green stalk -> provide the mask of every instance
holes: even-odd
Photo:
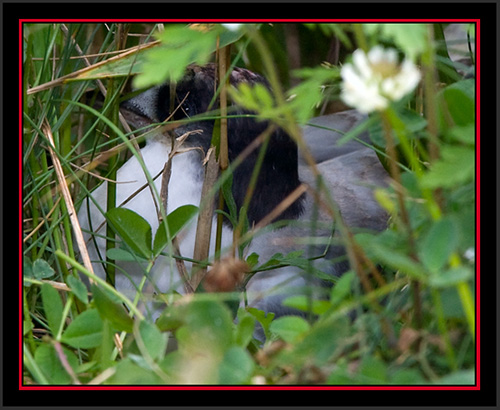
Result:
[[[267,150],[269,143],[271,134],[274,130],[274,126],[270,125],[263,133],[264,137],[257,159],[255,166],[254,166],[250,180],[240,212],[238,224],[234,231],[233,252],[234,254],[242,232],[247,218],[247,211],[254,192]]]
[[[475,342],[475,306],[473,294],[469,286],[466,282],[462,281],[457,284],[456,287],[467,321],[469,328],[469,330]],[[455,252],[450,255],[449,261],[452,268],[456,268],[460,266],[461,262],[459,256]]]
[[[427,24],[428,32],[426,49],[422,55],[422,66],[424,73],[424,95],[425,113],[428,125],[427,129],[430,141],[429,148],[429,152],[431,161],[436,160],[439,156],[437,111],[436,94],[436,85],[437,81],[434,48],[433,44],[434,32],[433,24]]]
[[[116,207],[116,184],[112,183],[107,183],[107,192],[106,209],[110,210]],[[112,155],[108,161],[108,178],[112,180],[116,180],[118,155]],[[115,247],[115,233],[110,224],[106,224],[106,252]],[[115,281],[115,268],[106,254],[106,281],[114,287]],[[113,99],[115,94],[115,83],[114,79],[110,79],[108,83],[107,93],[104,104],[105,108],[109,105]],[[109,118],[114,124],[118,124],[118,105],[114,104]],[[113,142],[110,148],[111,150],[116,146],[116,142],[114,138],[110,138]],[[111,132],[111,137],[115,134]]]
[[[226,47],[222,47],[219,51],[218,69],[220,89],[219,103],[220,109],[220,129],[219,152],[219,157],[218,157],[221,173],[227,170],[229,165],[228,152],[227,119],[227,86],[230,78],[226,76],[228,65],[228,61],[230,57],[229,50],[229,46]],[[217,215],[217,220],[215,244],[215,256],[216,260],[220,259],[220,253],[222,245],[223,214],[219,213]],[[224,210],[224,196],[221,188],[219,191],[219,199],[218,210]]]
[[[469,285],[465,282],[459,282],[456,286],[462,306],[464,310],[469,327],[470,332],[474,341],[475,341],[475,309],[474,298],[471,290]]]
[[[397,115],[393,108],[389,107],[383,112],[383,117],[387,124],[395,133],[405,156],[419,183],[424,173],[419,160],[411,146],[408,138],[407,131],[403,122]],[[427,188],[421,187],[422,195],[425,200],[425,204],[431,217],[435,220],[439,219],[441,216],[441,210],[438,203],[434,199],[432,191]]]
[[[43,385],[48,385],[49,383],[45,376],[34,359],[34,358],[25,344],[23,346],[23,362],[26,367],[32,375],[37,382]]]
[[[39,192],[35,190],[31,198],[32,203],[31,204],[32,228],[37,227],[40,221],[40,217],[39,208],[40,210]],[[38,174],[41,169],[39,163],[36,159],[34,150],[33,149],[29,157],[29,166],[31,174],[33,177]],[[34,245],[31,250],[31,257],[33,261],[37,256],[37,249]],[[39,231],[36,231],[32,237],[32,243],[37,243],[39,236]]]
[[[442,339],[445,344],[445,351],[449,366],[452,370],[456,370],[457,368],[456,358],[453,347],[450,340],[443,309],[440,294],[436,288],[431,289],[431,293],[433,301],[433,309],[436,316],[437,321],[439,330],[441,334]]]
[[[422,63],[424,70],[425,112],[428,123],[428,132],[430,140],[429,148],[431,161],[436,161],[439,157],[437,109],[436,90],[435,84],[437,79],[436,72],[435,58],[433,45],[434,29],[433,25],[429,24],[428,27],[427,46],[425,51],[422,56]],[[466,282],[460,282],[457,286],[457,290],[463,307],[472,337],[475,339],[475,313],[473,296],[469,286]],[[429,210],[434,221],[440,220],[442,216],[442,212],[437,200],[433,200],[432,206]],[[453,253],[449,259],[450,266],[458,268],[461,264],[460,259],[456,253]],[[430,197],[440,197],[440,193],[438,189],[433,193],[429,190],[424,189],[423,192],[428,204],[432,204],[429,200]],[[447,330],[443,324],[443,330]],[[439,298],[439,294],[435,297]],[[448,336],[443,334],[443,337]]]
[[[368,52],[368,43],[365,35],[363,31],[363,25],[358,23],[356,24],[352,24],[353,31],[359,48],[363,50],[365,53]]]
[[[23,316],[24,314],[23,327],[25,322],[30,320],[30,313],[26,295],[26,288],[27,287],[23,286]],[[36,346],[33,335],[33,334],[31,327],[27,333],[27,338],[30,345],[30,349],[34,352],[36,350]]]
[[[108,82],[108,86],[104,104],[105,107],[111,106],[111,110],[109,117],[113,124],[119,124],[119,110],[118,95],[120,91],[120,85],[111,77]],[[115,40],[116,50],[122,49],[126,42],[127,30],[125,24],[117,24],[116,29]],[[116,184],[112,183],[107,183],[107,199],[106,206],[107,211],[116,207]],[[118,160],[118,155],[112,155],[108,161],[108,178],[116,181]],[[106,252],[115,247],[115,234],[110,224],[106,224]],[[115,268],[106,254],[106,279],[113,287],[115,283]],[[113,142],[110,148],[114,148],[117,144],[114,132],[110,132]]]
[[[67,209],[66,210],[66,205],[63,203],[62,205],[64,210],[64,214],[63,225],[68,251],[69,256],[73,258],[75,257],[73,242],[72,226]]]
[[[127,306],[135,316],[142,320],[145,319],[142,313],[137,308],[132,301],[129,300],[126,296],[119,292],[112,286],[104,280],[99,277],[86,269],[85,267],[68,256],[63,252],[59,248],[55,252],[56,256],[62,259],[84,274],[88,277],[92,279],[96,282],[114,295],[127,305]]]
[[[55,340],[60,341],[62,336],[63,331],[66,317],[67,317],[71,308],[73,304],[73,300],[74,298],[73,293],[70,292],[67,300],[63,310],[62,319],[57,333],[55,337]]]

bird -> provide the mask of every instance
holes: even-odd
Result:
[[[379,232],[387,228],[388,215],[374,198],[374,188],[388,186],[390,178],[370,145],[368,133],[362,133],[357,140],[343,145],[337,144],[342,135],[367,118],[354,109],[311,119],[301,130],[306,145],[299,150],[296,142],[280,127],[273,127],[254,191],[246,211],[249,227],[258,226],[285,199],[302,187],[307,188],[292,198],[282,212],[276,215],[255,236],[245,250],[245,256],[256,255],[260,265],[280,255],[306,255],[319,277],[314,276],[302,265],[285,264],[274,269],[264,269],[254,274],[246,283],[246,304],[277,316],[298,314],[297,310],[286,306],[283,302],[288,296],[304,294],[310,289],[316,289],[319,295],[350,268],[340,233],[332,214],[319,205],[314,189],[319,172],[348,229]],[[172,156],[166,208],[167,214],[184,205],[200,206],[204,176],[204,163],[210,148],[214,126],[214,116],[207,115],[216,105],[211,104],[218,85],[216,64],[210,63],[202,66],[194,64],[187,67],[184,77],[175,84],[175,101],[170,100],[172,84],[167,83],[153,87],[123,102],[120,108],[127,120],[135,129],[161,123],[167,119],[177,122],[178,126],[167,131],[164,125],[150,132],[140,153],[150,175],[154,177],[157,190],[161,190],[161,174],[174,146],[172,142],[182,140],[181,150]],[[139,214],[151,225],[154,235],[159,226],[158,213],[151,190],[146,188],[147,178],[136,156],[132,156],[117,172],[116,203]],[[111,182],[105,181],[91,192],[92,200],[83,201],[78,214],[96,274],[105,278],[104,258],[105,250],[104,230],[107,186]],[[229,115],[227,122],[229,164],[233,163],[269,126],[269,121],[258,118],[251,112],[233,103],[228,109]],[[173,258],[162,255],[155,262],[144,290],[154,293],[184,292],[183,281]],[[232,172],[232,196],[237,209],[241,210],[259,152],[257,147]],[[144,264],[134,261],[119,261],[115,287],[132,298],[144,275]],[[261,75],[244,68],[234,67],[229,76],[230,87],[263,85],[270,91],[269,82]],[[187,258],[193,257],[196,233],[196,219],[178,234],[178,253]],[[222,229],[222,249],[231,249],[234,227],[226,217]],[[160,301],[147,306],[153,318],[157,317],[163,306]],[[210,255],[213,260],[216,223],[214,214]],[[320,245],[306,243],[312,235],[323,239]],[[193,266],[188,258],[185,263],[188,272]],[[313,167],[307,159],[306,150],[315,163]],[[311,226],[311,220],[316,221],[313,232]]]

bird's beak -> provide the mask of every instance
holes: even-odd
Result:
[[[137,129],[150,125],[159,121],[157,118],[156,111],[158,95],[158,87],[154,87],[132,98],[121,103],[120,108],[121,111],[128,123]]]

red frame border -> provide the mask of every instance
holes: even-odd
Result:
[[[299,386],[293,385],[287,386],[241,385],[237,386],[209,385],[199,385],[189,386],[185,385],[145,386],[97,386],[83,385],[57,386],[23,385],[23,344],[19,343],[19,390],[119,390],[198,390],[202,391],[211,390],[343,390],[347,391],[358,390],[366,391],[381,390],[393,391],[410,390],[430,391],[441,390],[449,391],[464,390],[475,391],[480,390],[480,244],[480,89],[480,19],[163,19],[70,19],[19,19],[19,171],[19,204],[22,204],[22,160],[23,120],[23,64],[22,60],[23,50],[23,24],[28,23],[150,23],[288,23],[472,23],[476,24],[476,85],[476,162],[475,166],[476,178],[476,247],[475,252],[476,294],[476,384],[472,386],[455,385],[381,386]],[[20,341],[22,341],[23,318],[22,291],[23,287],[22,224],[22,206],[19,206],[19,317]]]

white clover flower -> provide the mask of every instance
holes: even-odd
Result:
[[[231,31],[238,31],[239,29],[242,25],[241,23],[226,23],[221,25],[225,27],[225,28]]]
[[[474,263],[475,259],[475,249],[473,248],[468,248],[464,253],[464,255],[463,255],[469,262]]]
[[[397,101],[416,88],[421,77],[419,70],[411,61],[406,59],[399,65],[397,50],[391,49],[384,50],[381,46],[376,46],[366,54],[360,49],[354,51],[352,58],[352,64],[348,63],[342,67],[341,76],[343,80],[341,97],[345,103],[364,113],[385,109],[391,101]]]

